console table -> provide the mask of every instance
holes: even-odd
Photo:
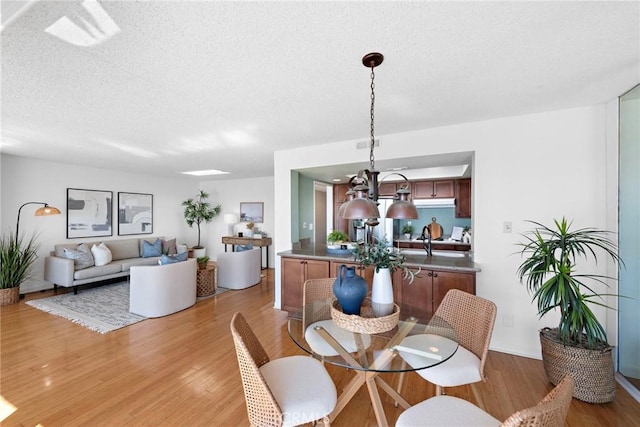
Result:
[[[255,247],[262,247],[266,248],[266,266],[262,268],[264,269],[269,267],[269,247],[272,243],[272,239],[268,237],[257,238],[249,237],[222,236],[222,242],[225,246],[225,252],[227,252],[227,245],[232,245],[232,251],[235,251],[235,245],[245,245],[251,243]],[[262,257],[262,250],[261,252],[261,259]]]

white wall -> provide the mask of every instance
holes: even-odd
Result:
[[[211,226],[211,232],[203,244],[207,246],[207,253],[212,259],[216,259],[218,253],[224,252],[224,246],[221,242],[221,237],[229,235],[229,226],[223,222],[224,213],[235,213],[239,218],[240,202],[264,202],[264,222],[255,224],[261,231],[265,231],[269,237],[273,237],[274,223],[274,181],[273,177],[258,178],[218,181],[204,181],[199,184],[202,189],[209,193],[211,202],[214,206],[220,202],[222,206],[220,217],[215,219]],[[269,249],[269,266],[273,268],[275,264],[275,253],[272,245]],[[235,225],[235,232],[246,230],[245,223]],[[266,249],[262,248],[263,258],[263,264],[266,263],[265,253]]]
[[[379,135],[381,145],[375,154],[378,160],[405,157],[408,152],[418,156],[474,151],[473,180],[473,214],[475,261],[483,270],[477,276],[477,294],[495,302],[499,308],[491,346],[495,350],[540,358],[538,331],[542,326],[556,326],[558,317],[551,315],[539,322],[530,296],[515,275],[521,261],[517,245],[520,235],[531,227],[524,221],[529,219],[548,224],[555,218],[566,216],[577,227],[593,227],[606,229],[608,212],[617,207],[606,205],[606,109],[603,105],[512,117],[391,135]],[[366,161],[355,147],[356,140],[277,152],[275,156],[275,252],[289,250],[291,216],[290,171],[294,169],[331,165],[339,157],[343,163]],[[513,234],[502,234],[503,221],[513,222]],[[280,307],[280,287],[276,286],[275,306]],[[280,283],[281,274],[279,261],[276,265],[276,281]],[[605,265],[601,262],[594,271],[604,274]],[[606,324],[607,317],[602,310],[595,310]]]
[[[168,238],[176,237],[178,242],[187,242],[195,245],[196,237],[195,232],[189,229],[184,220],[182,212],[181,202],[196,193],[198,186],[194,181],[177,177],[171,179],[145,175],[140,175],[104,169],[96,169],[18,157],[2,154],[1,159],[1,229],[3,233],[15,230],[17,213],[19,206],[28,201],[42,201],[61,209],[62,215],[39,217],[33,215],[38,205],[29,205],[22,209],[20,221],[20,234],[39,231],[38,240],[40,246],[39,257],[34,267],[33,278],[21,286],[22,293],[53,287],[43,279],[44,258],[53,248],[53,244],[66,242],[66,188],[75,188],[113,191],[114,205],[117,204],[117,195],[118,191],[148,193],[153,195],[153,234],[147,236],[164,236]],[[123,238],[117,235],[117,210],[114,206],[112,236],[103,238],[104,240]],[[72,239],[73,242],[94,241],[102,238],[88,238],[90,239]],[[206,226],[202,235],[206,237],[210,230]],[[148,235],[138,235],[133,237],[139,237]]]

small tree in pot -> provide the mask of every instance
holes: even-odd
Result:
[[[205,191],[201,190],[195,198],[190,198],[182,202],[182,206],[184,207],[184,216],[189,227],[191,227],[196,224],[198,232],[198,237],[197,244],[193,249],[202,249],[201,242],[201,224],[210,222],[221,212],[221,205],[212,208],[207,200],[209,196]]]
[[[544,367],[550,381],[556,385],[566,374],[570,374],[576,382],[574,397],[592,403],[602,403],[612,401],[615,395],[615,386],[611,348],[608,344],[605,330],[590,307],[590,303],[607,307],[602,297],[611,294],[600,294],[591,287],[593,283],[606,284],[606,280],[615,280],[615,278],[597,274],[576,274],[576,261],[580,258],[597,260],[597,252],[603,253],[617,263],[621,263],[615,243],[607,237],[609,232],[592,228],[570,230],[571,224],[564,218],[559,221],[554,219],[555,229],[533,221],[529,221],[536,227],[524,236],[527,240],[522,246],[521,256],[527,256],[518,269],[517,274],[533,295],[533,300],[537,302],[538,313],[540,317],[556,309],[560,309],[560,319],[558,327],[553,329],[546,328],[540,331]]]

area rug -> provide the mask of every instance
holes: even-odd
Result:
[[[85,290],[81,289],[77,295],[70,293],[34,300],[29,300],[27,304],[40,310],[62,317],[96,332],[103,334],[131,325],[146,319],[146,317],[129,313],[129,284],[125,282],[115,283]]]

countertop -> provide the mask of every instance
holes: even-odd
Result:
[[[468,243],[464,243],[459,241],[449,240],[432,240],[432,244],[443,245],[447,245],[468,246],[470,249],[471,245]],[[412,239],[394,239],[394,244],[397,243],[422,243],[422,239],[414,238]]]
[[[457,256],[446,256],[446,254],[438,254],[428,257],[425,251],[424,255],[414,253],[406,255],[406,260],[404,265],[408,267],[416,267],[432,269],[458,271],[477,272],[481,271],[480,267],[473,262],[473,254],[470,252],[457,252]],[[315,245],[302,249],[294,249],[277,253],[278,256],[290,258],[312,259],[333,261],[340,262],[353,262],[353,256],[350,254],[340,254],[328,253],[326,249],[326,245]]]

